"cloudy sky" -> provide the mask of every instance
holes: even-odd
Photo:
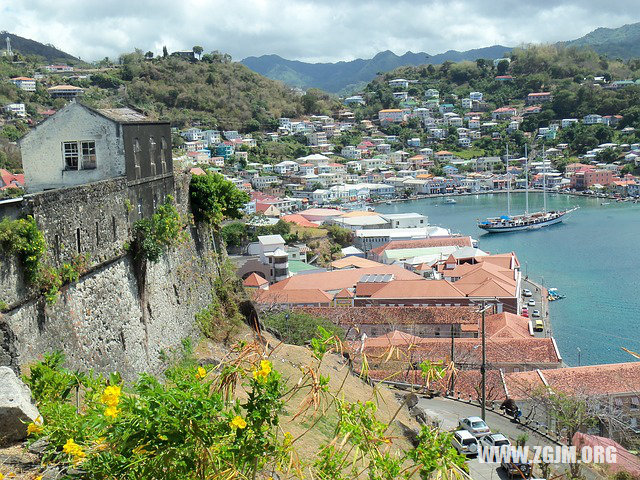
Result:
[[[108,56],[112,58],[135,47],[160,53],[164,44],[171,51],[201,45],[207,51],[218,50],[229,53],[237,60],[248,56],[274,53],[287,58],[313,62],[347,60],[370,57],[380,51],[389,49],[399,54],[409,50],[435,54],[451,49],[464,50],[498,44],[510,46],[533,42],[552,42],[577,38],[600,26],[615,27],[640,21],[639,0],[332,0],[101,0],[0,0],[0,29],[55,46],[86,60],[96,60]]]

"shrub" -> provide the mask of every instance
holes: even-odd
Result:
[[[287,387],[258,344],[241,344],[234,348],[235,360],[228,359],[216,366],[198,366],[188,359],[168,369],[163,380],[143,373],[134,384],[124,384],[117,373],[109,378],[69,371],[63,367],[64,356],[60,353],[46,354],[44,360],[31,366],[30,375],[24,379],[30,387],[42,417],[27,426],[32,439],[47,438],[44,462],[57,464],[65,477],[72,467],[82,472],[82,478],[93,480],[109,478],[227,479],[310,478],[333,480],[368,478],[372,480],[458,478],[466,459],[451,446],[451,434],[424,426],[418,435],[418,445],[406,451],[392,448],[393,439],[388,432],[389,425],[376,419],[377,405],[372,402],[348,402],[343,398],[342,387],[336,392],[329,391],[330,378],[317,374],[327,352],[336,351],[336,339],[321,329],[321,336],[312,342],[315,361],[302,367],[300,380]],[[281,414],[296,395],[304,396],[295,416],[305,415],[312,425],[295,438],[281,426]],[[298,455],[296,442],[322,420],[335,434],[332,440],[318,445],[316,439],[304,456]]]
[[[14,253],[18,255],[20,259],[24,269],[27,282],[33,285],[37,281],[42,258],[46,252],[46,242],[44,236],[37,226],[36,222],[32,216],[28,216],[26,219],[12,220],[5,218],[0,222],[0,243],[5,251],[9,253]]]
[[[150,219],[141,219],[135,222],[133,227],[134,233],[134,239],[133,246],[135,255],[146,259],[152,262],[157,262],[166,249],[170,247],[174,247],[186,241],[187,235],[185,229],[185,225],[173,203],[173,197],[167,195],[167,200],[159,206]]]
[[[190,187],[190,192],[191,204],[194,216],[196,220],[205,222],[215,227],[219,227],[224,218],[228,218],[237,219],[242,217],[244,204],[248,202],[250,198],[248,194],[240,190],[231,182],[225,179],[222,175],[216,174],[210,174],[206,175],[194,175],[191,180]]]
[[[328,319],[313,316],[304,312],[292,311],[273,312],[265,314],[262,318],[263,323],[268,327],[273,329],[281,335],[282,340],[286,343],[297,345],[304,345],[314,337],[320,327],[341,339],[345,338],[345,331],[340,327],[336,325]]]

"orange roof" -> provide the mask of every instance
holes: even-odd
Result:
[[[502,313],[488,316],[485,320],[485,330],[488,337],[495,338],[527,338],[531,337],[528,326],[529,322],[527,318],[510,313],[504,312]]]
[[[31,81],[35,81],[35,79],[30,77],[15,77],[10,80],[14,80]]]
[[[374,261],[359,257],[353,256],[349,256],[334,261],[330,264],[333,268],[337,269],[350,268],[348,267],[358,268],[377,267],[383,265],[383,264]]]
[[[421,248],[445,246],[466,246],[471,247],[472,245],[471,237],[467,236],[468,237],[442,237],[425,239],[411,240],[400,240],[392,241],[379,247],[370,250],[370,252],[376,255],[381,255],[386,250],[417,248]]]
[[[560,365],[562,361],[553,338],[544,338],[531,337],[527,338],[491,338],[486,343],[486,353],[487,361],[492,364],[520,365],[526,367]],[[406,365],[409,361],[413,362],[446,360],[450,358],[451,338],[422,338],[418,341],[395,344],[396,352],[390,360],[386,360],[389,350],[379,345],[380,341],[376,338],[366,338],[364,352],[367,356],[371,368],[375,368],[379,365],[383,368],[387,365]],[[455,349],[456,361],[469,365],[480,365],[482,356],[481,338],[455,338]],[[350,344],[355,351],[362,346],[362,341],[354,341]],[[544,371],[555,372],[559,370],[550,369]],[[531,374],[536,372],[523,372]],[[636,380],[634,384],[640,383]]]
[[[374,267],[368,267],[356,269],[336,270],[328,272],[312,273],[294,276],[281,281],[271,286],[270,291],[287,290],[320,289],[326,291],[338,291],[344,288],[353,288],[365,274],[392,274],[396,278],[404,280],[422,280],[422,277],[411,272],[401,267],[395,266],[381,265]]]
[[[198,167],[195,167],[190,169],[190,173],[193,175],[206,175],[206,173],[202,168]]]
[[[452,152],[446,151],[440,151],[436,152],[436,155],[453,155]]]
[[[432,325],[450,325],[459,324],[472,327],[471,331],[478,332],[478,326],[481,316],[476,307],[409,307],[387,306],[372,306],[368,307],[301,307],[304,311],[316,317],[328,318],[341,325],[349,326],[376,325],[386,325],[390,327],[400,328],[405,325],[412,329],[415,325],[425,324]]]
[[[571,395],[587,395],[591,396],[606,395],[637,394],[640,390],[640,362],[622,363],[573,367],[558,369],[547,369],[534,372],[520,372],[507,374],[505,379],[511,396],[515,398],[524,398],[533,389],[547,385],[554,390]]]
[[[47,90],[82,90],[82,88],[71,85],[59,85],[51,87]]]
[[[419,281],[413,280],[392,280],[371,295],[371,299],[389,299],[420,298],[455,298],[466,297],[465,293],[458,289],[453,283],[443,280],[427,280],[423,279]]]
[[[348,290],[346,289],[342,289],[341,291],[336,294],[334,298],[353,298],[354,294]]]
[[[251,274],[243,281],[243,285],[246,287],[259,287],[263,285],[268,284],[268,281],[256,273],[255,272]]]
[[[311,222],[301,215],[297,214],[286,215],[281,217],[281,219],[287,222],[296,224],[296,225],[304,227],[318,227],[318,224]]]
[[[254,302],[261,304],[322,304],[328,305],[332,302],[332,297],[320,289],[301,289],[279,290],[267,290],[257,289],[254,298]]]

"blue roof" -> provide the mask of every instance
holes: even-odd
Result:
[[[506,215],[502,215],[500,218],[504,220],[509,220],[510,218],[510,217]]]

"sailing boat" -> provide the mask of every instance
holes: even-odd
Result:
[[[494,218],[488,218],[482,222],[478,222],[478,227],[490,233],[498,233],[537,229],[562,222],[565,215],[577,209],[578,207],[565,210],[561,210],[547,211],[546,184],[546,153],[543,145],[543,199],[544,203],[543,210],[529,214],[529,203],[528,195],[529,191],[528,172],[528,156],[525,144],[525,167],[526,201],[525,214],[512,216],[510,210],[510,197],[511,177],[508,172],[508,166],[509,158],[507,145],[507,171],[508,179],[507,198],[508,210],[507,215]]]

